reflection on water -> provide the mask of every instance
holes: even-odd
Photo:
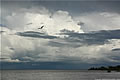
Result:
[[[103,80],[101,79],[112,80],[110,79],[114,80],[117,79],[115,80],[120,80],[120,72],[114,72],[108,73],[105,71],[88,71],[80,70],[82,71],[78,70],[80,71],[76,70],[68,70],[70,71],[66,70],[2,70],[1,72],[0,70],[1,74],[1,80]]]

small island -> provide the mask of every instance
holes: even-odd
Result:
[[[118,66],[110,66],[104,67],[106,66],[96,67],[92,67],[87,70],[107,70],[105,71],[109,72],[113,71],[120,72],[120,65],[116,65]]]

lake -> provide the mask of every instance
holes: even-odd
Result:
[[[1,70],[0,73],[1,80],[120,80],[120,72],[115,72],[107,73],[107,71],[95,71],[79,70]]]

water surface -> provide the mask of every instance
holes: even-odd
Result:
[[[120,80],[120,72],[115,72],[107,73],[107,71],[95,71],[79,70],[2,70],[1,72],[0,70],[1,76],[0,75],[1,79],[2,80]]]

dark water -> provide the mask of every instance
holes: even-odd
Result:
[[[2,80],[120,80],[120,72],[114,72],[108,73],[105,71],[92,71],[76,70],[2,70],[1,72],[0,70],[1,76],[0,75],[1,79]]]

